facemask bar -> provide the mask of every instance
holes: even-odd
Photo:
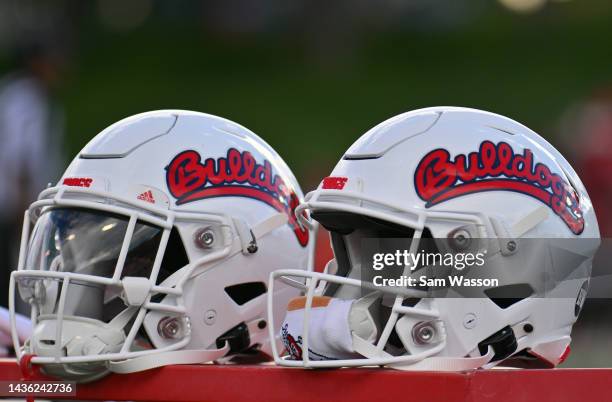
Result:
[[[475,224],[479,229],[479,238],[490,238],[495,237],[495,232],[489,220],[479,213],[471,214],[441,211],[430,211],[423,209],[413,208],[407,211],[404,206],[394,205],[354,191],[317,189],[305,195],[305,201],[296,207],[295,214],[300,224],[308,228],[312,228],[313,223],[304,212],[308,210],[331,210],[347,212],[379,219],[421,231],[425,228],[425,222],[431,220],[446,220],[466,224]]]
[[[180,341],[163,348],[133,352],[129,350],[148,311],[162,311],[173,314],[185,314],[183,295],[183,286],[197,268],[214,261],[219,260],[241,250],[240,241],[234,238],[226,242],[225,247],[199,259],[182,268],[183,274],[173,287],[155,285],[172,227],[177,220],[200,221],[217,224],[229,228],[232,233],[236,233],[233,221],[227,214],[197,214],[172,211],[119,197],[103,192],[86,189],[60,186],[45,190],[25,213],[18,269],[11,274],[9,293],[9,306],[13,343],[19,361],[24,354],[17,335],[15,319],[15,289],[17,279],[24,277],[52,278],[60,280],[62,289],[57,310],[57,330],[56,334],[57,356],[61,354],[61,339],[67,289],[71,281],[87,282],[96,284],[122,286],[121,274],[136,222],[140,220],[161,227],[163,231],[149,279],[151,287],[144,303],[138,307],[135,320],[128,334],[120,352],[98,355],[62,357],[34,357],[31,362],[37,364],[56,363],[71,363],[120,360],[128,359],[148,354],[181,349],[191,341],[189,333]],[[108,278],[69,272],[60,272],[29,270],[24,268],[30,234],[30,226],[40,215],[42,209],[50,206],[85,208],[128,216],[129,221],[120,253],[112,278]],[[175,296],[176,306],[168,304],[150,302],[151,295],[156,293]],[[66,198],[65,194],[95,197],[114,204],[106,204],[84,199]],[[37,323],[38,314],[34,304],[31,315],[33,326]]]
[[[440,353],[446,346],[445,339],[426,351],[412,355],[391,356],[383,350],[401,313],[430,320],[439,319],[439,311],[403,306],[402,302],[409,297],[427,298],[426,292],[409,289],[375,287],[376,290],[395,295],[391,313],[376,344],[372,345],[366,358],[357,359],[310,361],[308,354],[309,325],[312,302],[318,283],[322,281],[360,287],[366,285],[359,280],[314,272],[305,272],[297,270],[282,270],[270,273],[268,301],[268,313],[271,324],[269,328],[271,338],[277,335],[273,333],[275,327],[273,320],[273,288],[276,278],[306,293],[303,328],[302,347],[304,351],[301,361],[280,358],[276,345],[272,345],[273,356],[277,365],[297,367],[336,367],[340,366],[351,367],[369,365],[382,365],[413,364]],[[415,229],[414,237],[410,246],[411,254],[417,251],[426,220],[436,220],[455,221],[459,224],[474,224],[478,229],[479,237],[485,238],[495,233],[488,219],[481,215],[439,211],[414,210],[408,211],[403,207],[384,202],[357,192],[318,189],[307,194],[304,202],[297,207],[295,213],[299,223],[305,227],[312,228],[313,224],[304,212],[308,210],[333,210],[364,215]],[[305,280],[304,284],[289,277],[301,277]],[[406,275],[410,271],[410,266],[406,266],[402,275]]]

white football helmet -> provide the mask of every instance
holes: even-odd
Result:
[[[291,301],[286,316],[273,315],[274,321],[284,319],[282,332],[285,348],[292,358],[283,357],[273,348],[275,360],[280,365],[314,367],[377,365],[419,370],[462,370],[503,364],[522,366],[555,366],[567,355],[571,329],[581,309],[588,288],[592,261],[600,242],[597,220],[586,190],[569,163],[547,141],[523,125],[500,115],[472,109],[449,107],[434,107],[401,114],[373,127],[350,147],[331,173],[295,211],[303,224],[310,224],[302,212],[309,210],[310,216],[330,231],[335,259],[329,262],[324,273],[283,270],[272,273],[269,288],[288,283],[301,290],[305,296]],[[361,254],[373,240],[380,250],[388,250],[388,238],[405,238],[404,249],[416,256],[425,239],[439,251],[479,250],[486,254],[485,264],[477,274],[499,279],[498,285],[483,283],[468,296],[448,284],[437,294],[429,283],[418,286],[377,286]],[[402,265],[404,276],[416,278],[427,269],[439,269],[440,261],[430,266]],[[269,294],[270,312],[278,305]]]
[[[10,285],[10,308],[13,320],[13,339],[19,360],[26,356],[35,364],[40,364],[46,374],[78,381],[91,381],[111,372],[132,372],[169,364],[183,364],[225,360],[237,354],[269,353],[272,341],[268,336],[266,308],[267,279],[272,270],[295,265],[306,270],[312,260],[310,232],[297,224],[294,211],[303,196],[297,181],[285,162],[266,142],[246,128],[224,118],[189,111],[165,110],[135,115],[115,123],[93,138],[71,163],[57,186],[44,190],[25,214],[18,270],[12,273]],[[32,309],[33,335],[21,347],[15,326],[15,288]],[[282,307],[298,292],[291,287],[275,288]]]

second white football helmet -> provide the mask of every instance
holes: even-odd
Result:
[[[588,287],[592,261],[600,240],[597,220],[585,188],[568,162],[545,140],[527,127],[500,115],[466,108],[436,107],[401,114],[374,127],[354,143],[332,171],[296,210],[302,220],[301,211],[308,210],[313,218],[330,231],[335,258],[328,265],[325,273],[284,270],[271,274],[270,287],[289,283],[303,291],[306,297],[291,301],[281,329],[286,349],[293,359],[281,358],[278,350],[274,349],[276,363],[289,366],[326,367],[368,365],[386,365],[406,369],[435,370],[461,370],[510,362],[553,367],[567,355],[571,329],[582,307]],[[417,285],[377,286],[370,261],[363,259],[364,248],[390,252],[399,240],[408,254],[426,256],[424,246],[451,260],[466,251],[474,251],[485,266],[460,272],[462,279],[499,279],[471,290],[467,296],[457,287],[444,282],[420,282],[424,272],[444,273],[441,260],[431,263],[406,263],[398,270],[406,278],[418,279]],[[451,269],[463,270],[457,263]]]

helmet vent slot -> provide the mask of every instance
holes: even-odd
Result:
[[[225,288],[225,291],[232,300],[239,305],[243,305],[261,295],[266,293],[266,287],[265,283],[261,282],[248,282],[234,285]]]
[[[491,300],[494,303],[500,308],[505,309],[517,303],[522,300],[531,296],[534,292],[533,288],[528,283],[522,283],[520,284],[515,284],[496,287],[485,290],[484,292]]]

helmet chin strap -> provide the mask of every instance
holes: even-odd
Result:
[[[482,367],[491,361],[495,354],[493,348],[489,345],[487,354],[483,356],[473,357],[441,357],[437,356],[426,358],[418,362],[411,364],[393,364],[388,366],[395,369],[409,371],[413,370],[424,371],[465,371],[477,369]]]
[[[490,362],[495,356],[495,350],[489,345],[485,356],[467,357],[456,357],[438,356],[445,349],[445,343],[441,341],[433,344],[426,350],[395,357],[375,344],[379,331],[369,307],[380,297],[380,292],[373,292],[358,300],[348,300],[317,296],[313,297],[309,320],[310,326],[305,333],[304,322],[306,297],[295,298],[289,303],[288,312],[282,325],[281,335],[287,349],[295,360],[303,360],[302,353],[308,353],[310,360],[331,360],[356,359],[360,356],[370,361],[365,365],[384,365],[395,369],[407,370],[463,371],[479,368]],[[294,341],[309,336],[307,352],[300,341]]]
[[[162,352],[155,352],[153,351],[149,354],[129,359],[118,361],[109,361],[105,364],[108,370],[115,373],[129,373],[136,372],[173,364],[194,364],[207,362],[219,359],[229,351],[229,346],[227,341],[222,348],[216,349],[194,350],[182,350]],[[137,307],[128,307],[114,318],[109,325],[118,328],[124,328],[134,315],[140,309]]]
[[[229,346],[227,341],[222,348],[218,349],[194,350],[183,350],[164,352],[154,352],[138,357],[121,361],[108,361],[107,366],[110,371],[116,373],[129,373],[141,371],[174,364],[199,364],[214,361],[226,355],[229,351]]]
[[[491,361],[496,353],[490,345],[485,356],[469,357],[456,357],[434,356],[443,349],[443,344],[432,345],[430,350],[419,353],[420,358],[416,355],[405,356],[407,360],[386,364],[387,367],[401,370],[440,371],[463,371],[479,368]],[[354,302],[349,315],[352,342],[354,351],[365,357],[373,360],[382,358],[393,359],[393,355],[381,350],[373,343],[376,338],[377,330],[374,319],[369,310],[370,305],[379,297],[378,292],[374,292]]]
[[[490,345],[487,352],[484,356],[472,357],[449,357],[435,356],[429,357],[413,362],[402,362],[387,364],[384,366],[400,370],[409,371],[464,371],[477,369],[485,365],[491,361],[496,353]],[[354,350],[358,353],[365,357],[374,359],[383,357],[392,358],[393,356],[385,352],[378,351],[375,345],[353,333],[352,336]]]

